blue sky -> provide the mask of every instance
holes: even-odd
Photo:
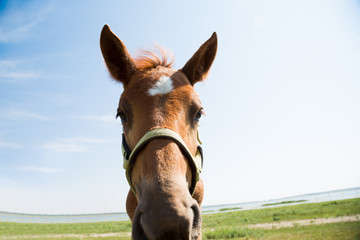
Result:
[[[35,213],[90,213],[124,211],[128,187],[122,167],[121,150],[121,123],[115,119],[116,106],[123,87],[111,80],[104,64],[99,47],[99,35],[104,24],[109,24],[112,29],[125,43],[131,54],[136,55],[138,49],[152,47],[155,42],[171,50],[175,57],[175,68],[181,68],[203,42],[216,30],[219,42],[218,53],[207,81],[196,85],[207,115],[201,121],[200,133],[205,153],[205,162],[202,176],[205,183],[205,205],[263,200],[300,194],[360,186],[360,3],[356,1],[319,0],[315,1],[183,1],[176,3],[165,1],[56,1],[13,1],[1,1],[0,8],[0,211]]]

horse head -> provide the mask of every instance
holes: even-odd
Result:
[[[161,58],[151,53],[138,58],[132,58],[121,40],[105,25],[101,33],[100,42],[101,50],[106,64],[112,77],[123,84],[124,90],[121,96],[117,110],[117,117],[121,118],[123,129],[123,144],[127,177],[131,188],[128,193],[126,205],[127,212],[132,222],[132,238],[136,240],[145,239],[201,239],[201,212],[200,208],[203,197],[203,181],[197,177],[201,167],[195,159],[199,155],[198,140],[198,125],[203,109],[198,95],[194,89],[194,85],[205,78],[215,57],[217,48],[217,37],[215,33],[205,42],[180,70],[174,70],[168,62],[165,56]]]

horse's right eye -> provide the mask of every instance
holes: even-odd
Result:
[[[200,109],[199,109],[195,116],[195,121],[198,122],[199,122],[201,117],[203,114],[203,108],[202,108]]]
[[[121,111],[117,113],[116,118],[120,117],[122,123],[128,122],[127,121],[127,116],[125,112],[123,111]]]

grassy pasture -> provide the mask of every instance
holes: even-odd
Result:
[[[333,240],[337,239],[342,240],[360,240],[360,222],[344,222],[342,223],[325,224],[319,225],[304,226],[289,228],[285,228],[265,230],[261,229],[235,228],[226,228],[212,232],[203,234],[203,239],[222,239],[245,240],[243,239],[253,240],[258,239],[265,240]]]
[[[276,229],[270,229],[248,228],[249,225],[260,223],[270,223],[282,221],[291,221],[307,219],[330,218],[360,214],[360,198],[346,200],[325,202],[319,203],[306,203],[290,206],[280,206],[262,209],[220,213],[203,215],[203,239],[316,239],[353,239],[360,240],[360,220],[355,222],[344,222],[305,226],[294,225],[293,227]],[[0,222],[0,239],[41,239],[54,240],[52,239],[71,240],[80,239],[85,240],[104,239],[108,240],[117,239],[130,239],[130,236],[92,236],[89,234],[102,234],[121,233],[128,234],[131,230],[131,225],[129,221],[123,221],[119,222],[82,223],[64,224],[50,224],[16,223]]]

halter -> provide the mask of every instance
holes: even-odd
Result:
[[[151,141],[155,139],[168,139],[174,141],[179,147],[188,160],[192,169],[192,181],[191,185],[189,189],[191,195],[193,195],[197,183],[200,179],[200,175],[203,163],[203,156],[202,149],[200,145],[198,145],[196,154],[195,154],[194,158],[191,153],[182,139],[177,133],[172,130],[165,128],[157,128],[149,131],[141,138],[132,151],[129,148],[126,142],[124,134],[122,136],[122,141],[123,163],[123,167],[126,171],[126,177],[132,191],[136,196],[136,190],[132,183],[131,178],[132,169],[135,163],[136,157],[143,148]],[[201,143],[198,136],[198,141]]]

